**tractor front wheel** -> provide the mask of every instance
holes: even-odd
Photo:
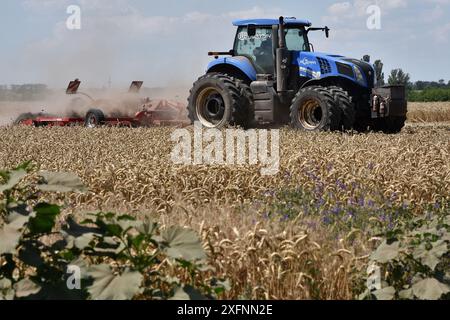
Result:
[[[340,120],[339,129],[343,129],[344,131],[348,130],[352,130],[355,122],[356,113],[354,105],[350,96],[347,91],[346,91],[340,87],[333,86],[328,88],[333,96],[335,100],[335,104],[336,104],[340,112]]]
[[[251,99],[249,88],[242,81],[224,74],[216,73],[210,73],[198,79],[191,90],[188,102],[188,111],[191,122],[200,122],[204,127],[221,129],[229,125],[235,125],[247,128],[250,122]]]
[[[319,131],[338,130],[340,123],[340,114],[338,107],[335,102],[334,96],[330,90],[323,87],[316,86],[312,87],[308,87],[300,90],[294,99],[290,109],[291,126],[296,129],[300,129],[308,131]]]

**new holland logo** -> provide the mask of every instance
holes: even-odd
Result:
[[[307,58],[305,58],[301,60],[300,63],[304,65],[316,65],[317,63],[318,62],[314,60],[310,60]]]

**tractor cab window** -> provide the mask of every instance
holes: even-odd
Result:
[[[258,73],[272,74],[274,71],[273,47],[272,40],[272,27],[256,27],[256,31],[254,36],[249,36],[247,27],[239,27],[235,42],[234,50],[236,55],[248,57],[255,64]],[[295,51],[309,51],[309,46],[305,29],[302,27],[291,27],[285,29],[286,35],[286,42],[288,50]]]
[[[240,27],[238,30],[235,42],[235,46],[234,50],[236,55],[247,57],[253,61],[257,68],[257,73],[273,73],[274,68],[272,38],[272,27],[257,27],[256,32],[254,36],[249,36],[247,27]]]
[[[288,50],[293,51],[309,51],[309,46],[308,44],[306,32],[304,28],[290,28],[286,29],[286,43]]]

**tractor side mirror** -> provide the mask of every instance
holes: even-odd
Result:
[[[256,36],[256,26],[254,25],[249,25],[247,28],[247,33],[249,37],[253,37]]]
[[[329,38],[330,32],[330,30],[326,25],[325,30],[326,38]]]

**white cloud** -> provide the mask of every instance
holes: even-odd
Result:
[[[349,2],[343,2],[339,3],[336,3],[332,5],[327,9],[329,14],[334,15],[342,16],[343,15],[347,15],[352,9],[352,4]]]
[[[120,77],[126,81],[131,77],[144,80],[148,86],[175,82],[189,83],[203,72],[207,62],[211,59],[205,54],[211,50],[229,50],[232,46],[235,29],[231,24],[232,20],[242,18],[264,17],[280,15],[281,9],[266,9],[256,6],[240,11],[225,12],[216,14],[199,11],[191,11],[178,16],[165,15],[158,16],[148,15],[129,5],[129,1],[121,0],[79,0],[82,11],[82,29],[78,31],[70,31],[65,28],[66,11],[63,7],[61,19],[47,37],[31,43],[21,53],[21,66],[25,69],[34,70],[34,74],[39,74],[44,82],[54,86],[65,82],[74,76],[97,85],[103,85],[110,74],[116,78]],[[28,9],[33,10],[41,10],[38,0],[28,0]],[[61,2],[49,2],[47,6],[60,10],[61,3],[69,4],[69,0],[61,0]]]

